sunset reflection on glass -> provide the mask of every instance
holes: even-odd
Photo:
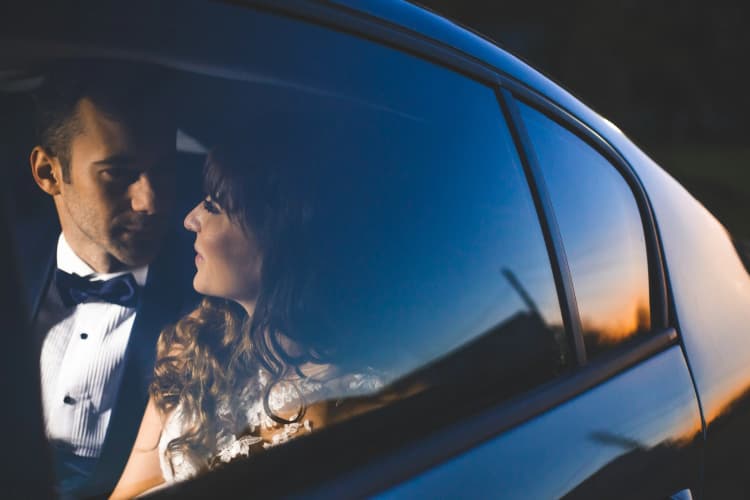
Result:
[[[519,104],[530,137],[556,214],[572,278],[583,330],[584,340],[589,356],[594,355],[650,329],[648,266],[643,229],[637,205],[631,191],[623,178],[605,158],[573,134],[540,113],[525,105]]]

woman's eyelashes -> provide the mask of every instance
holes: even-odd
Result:
[[[218,214],[221,210],[217,203],[213,201],[210,197],[206,197],[203,201],[203,208],[210,213],[214,214]]]

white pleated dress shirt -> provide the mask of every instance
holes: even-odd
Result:
[[[43,405],[47,435],[58,447],[63,446],[68,452],[80,457],[91,458],[99,457],[122,378],[125,352],[136,314],[135,308],[100,302],[88,301],[68,309],[63,304],[53,278],[38,313],[35,329],[44,336],[40,359]],[[74,253],[61,233],[57,247],[57,267],[63,271],[96,280],[105,280],[130,271],[140,287],[145,284],[148,271],[147,266],[128,271],[108,274],[96,273]]]

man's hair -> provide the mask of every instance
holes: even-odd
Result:
[[[145,116],[152,116],[156,113],[168,113],[172,111],[169,87],[171,87],[171,73],[164,69],[139,63],[89,60],[60,62],[44,68],[44,82],[34,95],[37,111],[37,142],[48,154],[59,159],[64,183],[70,183],[71,153],[72,140],[83,130],[78,114],[78,107],[81,100],[88,99],[102,112],[117,121],[136,126],[143,121]]]

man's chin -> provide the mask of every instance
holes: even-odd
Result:
[[[113,250],[111,253],[114,257],[127,267],[139,267],[150,264],[155,258],[160,250],[163,237],[162,232],[135,233],[129,232],[125,232],[116,238],[111,238]]]
[[[141,267],[152,263],[158,253],[158,248],[138,248],[134,249],[126,248],[121,248],[117,253],[113,253],[114,257],[125,266],[130,268]]]

